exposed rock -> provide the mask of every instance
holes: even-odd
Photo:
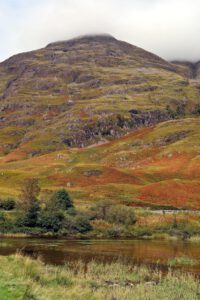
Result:
[[[102,173],[102,171],[98,170],[91,170],[87,171],[84,171],[83,173],[84,175],[89,177],[92,176],[100,176]]]
[[[161,146],[173,143],[183,139],[187,137],[188,135],[189,137],[190,131],[179,131],[181,132],[176,132],[166,136],[162,138],[158,138],[160,139],[156,140],[155,145],[157,146]]]

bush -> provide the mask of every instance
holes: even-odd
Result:
[[[16,205],[16,203],[14,199],[10,198],[7,199],[3,201],[2,199],[0,202],[0,209],[3,209],[8,211],[14,209]]]
[[[148,237],[152,236],[153,232],[151,228],[145,227],[139,227],[135,226],[131,232],[131,235],[136,238],[147,237]]]
[[[3,212],[0,212],[0,222],[5,222],[6,218],[5,220],[5,216]]]
[[[134,225],[136,222],[136,218],[134,210],[132,207],[128,207],[123,205],[114,205],[116,206],[111,206],[108,211],[107,218],[108,221],[115,224],[120,224],[128,226],[130,225]]]
[[[62,230],[63,224],[64,216],[62,212],[58,211],[43,210],[39,215],[38,226],[39,226],[47,230],[47,231],[58,232],[61,228]]]
[[[95,219],[101,219],[106,220],[107,218],[108,212],[111,206],[113,206],[113,202],[109,200],[102,200],[104,201],[99,201],[96,205],[92,207],[92,218]]]
[[[123,205],[113,205],[113,201],[103,200],[105,201],[98,202],[92,209],[92,214],[91,218],[92,220],[97,219],[104,220],[112,224],[123,225],[127,226],[136,224],[136,218],[134,208]]]
[[[72,233],[76,232],[75,218],[73,216],[69,215],[65,215],[65,217],[63,221],[63,230],[68,233]]]
[[[114,227],[116,228],[112,228],[108,230],[108,237],[111,238],[119,238],[121,235],[121,228]]]
[[[85,216],[78,216],[74,218],[75,224],[74,222],[74,226],[75,230],[81,233],[84,233],[89,231],[92,230],[92,225],[90,223],[89,219]]]

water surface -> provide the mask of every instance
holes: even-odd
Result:
[[[94,259],[99,261],[110,262],[119,258],[123,259],[128,262],[136,264],[143,264],[162,267],[166,267],[168,260],[178,256],[186,256],[198,260],[199,264],[192,266],[184,266],[183,269],[194,273],[200,275],[200,242],[180,241],[151,240],[113,241],[70,241],[62,239],[49,239],[27,238],[2,238],[0,241],[0,255],[9,255],[20,251],[24,254],[33,256],[34,257],[39,257],[46,263],[61,265],[73,261],[82,259],[86,263]]]

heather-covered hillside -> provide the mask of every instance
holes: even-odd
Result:
[[[26,177],[39,177],[44,193],[62,186],[68,189],[77,203],[84,205],[103,199],[112,199],[117,202],[124,201],[138,206],[161,205],[200,209],[200,150],[199,145],[200,129],[200,86],[198,65],[180,62],[170,63],[144,50],[106,35],[86,36],[67,41],[53,43],[42,49],[17,55],[0,64],[0,148],[1,152],[0,165],[0,189],[2,196],[19,194],[21,184]]]

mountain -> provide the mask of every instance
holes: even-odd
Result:
[[[195,208],[200,206],[200,189],[199,147],[198,143],[199,135],[200,91],[200,63],[180,62],[168,62],[161,58],[140,48],[118,40],[109,35],[87,35],[70,40],[51,43],[42,49],[13,56],[0,64],[0,146],[2,175],[0,179],[0,189],[3,195],[18,194],[21,181],[28,176],[40,177],[43,190],[50,190],[58,186],[67,187],[80,204],[104,198],[111,198],[117,201],[128,200],[135,205],[164,205]]]

